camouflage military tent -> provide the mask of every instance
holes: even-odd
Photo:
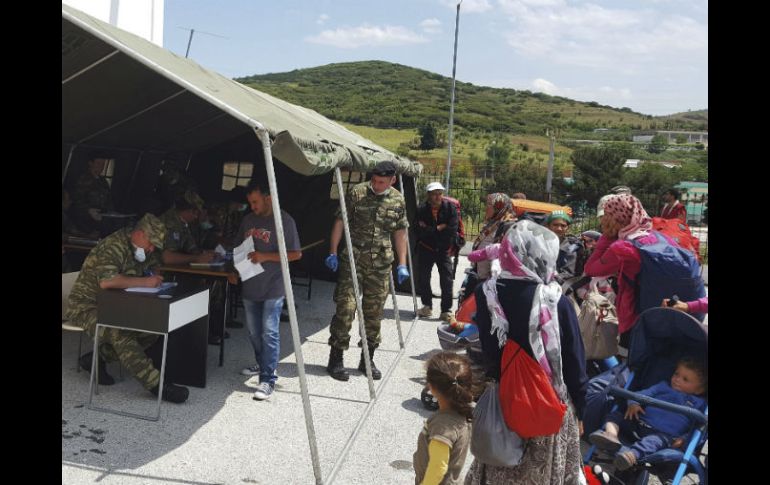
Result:
[[[422,165],[396,155],[315,112],[249,88],[139,37],[62,4],[62,138],[65,143],[174,152],[196,152],[264,126],[270,134],[273,157],[300,174],[311,175],[326,173],[339,166],[365,172],[380,160],[396,160],[399,173],[413,177],[419,175]],[[94,86],[109,87],[95,91]]]

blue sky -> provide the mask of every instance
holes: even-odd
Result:
[[[539,91],[582,101],[594,101],[616,107],[627,107],[646,114],[659,115],[708,108],[708,1],[702,0],[463,0],[461,7],[456,79],[478,85]],[[196,30],[188,56],[202,65],[230,77],[279,72],[340,62],[383,60],[415,67],[451,77],[455,19],[457,0],[165,0],[164,47],[184,56],[191,27]]]

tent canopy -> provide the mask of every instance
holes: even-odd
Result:
[[[317,175],[332,171],[336,167],[366,172],[381,160],[395,160],[399,173],[413,177],[419,176],[422,168],[420,164],[396,155],[315,112],[247,87],[141,38],[62,4],[62,143],[77,145],[82,144],[145,151],[194,153],[232,140],[256,129],[265,128],[271,136],[273,157],[301,175]]]

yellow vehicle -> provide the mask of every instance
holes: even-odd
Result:
[[[572,208],[568,206],[562,206],[555,204],[525,199],[512,199],[513,208],[517,217],[521,217],[525,214],[532,214],[536,215],[539,214],[546,215],[555,210],[564,210],[571,218],[573,214]]]

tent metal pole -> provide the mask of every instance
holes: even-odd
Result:
[[[338,188],[341,213],[342,217],[345,238],[351,270],[351,276],[356,302],[357,313],[359,325],[359,331],[362,344],[362,351],[364,359],[370,395],[370,400],[374,400],[376,396],[371,369],[371,361],[369,353],[368,341],[366,335],[362,307],[361,294],[359,290],[358,280],[349,227],[345,198],[346,194],[343,187],[341,173],[339,167],[335,167],[335,176]]]
[[[116,50],[96,61],[66,78],[62,80],[62,85],[66,84],[73,79],[93,68],[112,57],[120,52],[119,50]]]
[[[394,313],[395,317],[399,340],[400,349],[404,349],[404,342],[401,325],[400,317],[396,295],[394,280],[393,275],[391,270],[389,273],[390,285],[392,300],[394,309]]]
[[[191,164],[191,161],[193,157],[193,153],[189,153],[191,154],[189,155],[185,169],[185,173],[189,172],[189,168]]]
[[[409,229],[406,230],[408,264],[411,277],[410,278],[410,282],[414,307],[415,319],[417,318],[418,305],[417,302],[414,279],[415,274],[413,268],[413,263],[410,239],[409,238]],[[414,176],[415,204],[417,206],[419,200],[417,194],[417,178]],[[402,174],[399,174],[399,181],[402,191],[404,190],[404,186]]]
[[[144,151],[140,151],[138,156],[134,170],[127,189],[126,194],[129,201],[131,199],[130,195],[134,185],[144,153]]]
[[[70,149],[68,155],[62,175],[62,185],[64,181],[69,168],[74,150],[77,146],[77,144],[72,144]]]
[[[146,112],[151,110],[158,106],[163,104],[188,91],[185,89],[181,89],[175,93],[125,118],[81,139],[78,143],[82,143],[103,133],[110,130],[139,116]]]
[[[310,404],[299,330],[297,320],[296,310],[294,304],[294,296],[289,274],[288,259],[275,173],[268,131],[262,127],[256,127],[256,135],[262,145],[271,196],[279,252],[281,263],[282,276],[286,297],[293,343],[295,352],[303,404],[305,421],[311,455],[313,471],[317,485],[323,484],[319,455],[313,421],[312,410]]]

